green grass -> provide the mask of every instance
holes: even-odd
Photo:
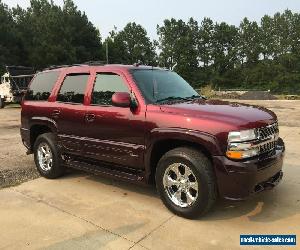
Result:
[[[6,108],[20,108],[21,107],[20,104],[14,103],[10,104],[6,104],[5,107]]]

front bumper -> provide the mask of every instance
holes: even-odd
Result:
[[[258,158],[246,161],[233,161],[224,156],[214,156],[213,158],[219,194],[222,198],[233,200],[241,200],[245,199],[253,194],[272,188],[278,184],[282,178],[283,175],[282,170],[285,147],[283,141],[279,138],[278,144],[274,152],[270,155],[266,156],[262,156]]]

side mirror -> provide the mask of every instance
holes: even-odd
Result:
[[[114,106],[121,107],[130,107],[131,102],[131,98],[129,93],[125,92],[117,92],[113,94],[112,99],[112,103]]]

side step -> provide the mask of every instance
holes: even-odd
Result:
[[[126,167],[109,165],[101,162],[102,163],[94,162],[87,162],[80,159],[68,158],[65,162],[67,165],[69,167],[80,170],[98,175],[105,176],[116,179],[121,180],[119,179],[123,180],[136,183],[146,184],[146,181],[144,177],[144,173],[143,171],[130,168]]]

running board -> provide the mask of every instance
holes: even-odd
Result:
[[[76,159],[69,158],[65,163],[66,163],[68,167],[69,167],[87,172],[98,175],[105,176],[116,179],[123,180],[136,183],[145,183],[145,179],[143,174],[144,172],[140,170],[133,169],[125,167],[109,165],[101,162],[101,163],[88,162]]]

